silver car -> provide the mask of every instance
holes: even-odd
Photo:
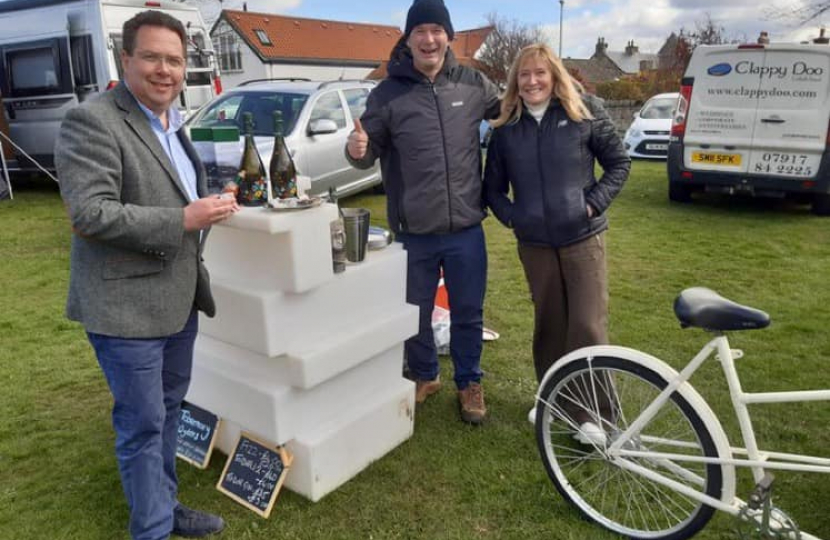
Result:
[[[312,82],[305,79],[250,81],[227,91],[207,104],[191,117],[187,123],[190,128],[236,126],[244,135],[243,114],[249,111],[253,116],[255,141],[266,168],[273,148],[274,110],[282,111],[284,136],[299,174],[311,177],[310,195],[326,195],[332,186],[339,197],[381,185],[381,174],[377,163],[369,170],[360,170],[352,167],[346,159],[344,151],[348,134],[352,131],[354,122],[364,112],[366,99],[375,83],[371,81],[344,81]]]

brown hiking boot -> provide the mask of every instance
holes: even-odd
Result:
[[[487,410],[484,402],[483,389],[480,383],[472,382],[465,389],[458,391],[461,417],[463,421],[473,424],[479,424],[483,422],[486,416]]]
[[[435,380],[415,380],[416,385],[415,400],[416,404],[422,404],[429,396],[438,392],[441,387],[440,376],[436,376]]]

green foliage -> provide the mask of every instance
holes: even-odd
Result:
[[[232,502],[214,488],[225,458],[217,453],[206,471],[179,462],[182,502],[224,515],[229,527],[220,537],[230,540],[311,539],[481,539],[612,540],[616,537],[585,521],[561,499],[545,475],[526,414],[533,401],[535,383],[531,364],[532,308],[512,234],[490,217],[485,223],[489,254],[489,280],[484,323],[502,334],[499,340],[484,345],[485,391],[492,418],[480,429],[461,424],[451,383],[417,411],[413,437],[315,505],[284,489],[269,521]],[[774,322],[768,330],[733,333],[733,346],[746,352],[738,367],[748,392],[830,387],[830,332],[830,289],[826,283],[830,260],[830,228],[827,220],[811,216],[807,207],[784,202],[706,196],[690,205],[668,204],[665,163],[635,162],[631,178],[611,209],[608,234],[611,342],[647,351],[678,367],[708,339],[701,330],[680,330],[671,309],[674,297],[684,286],[703,285],[769,312]],[[53,184],[15,185],[15,201],[0,202],[0,367],[0,535],[1,539],[113,540],[126,538],[127,514],[113,453],[114,438],[110,424],[111,399],[81,327],[64,319],[70,227]],[[830,409],[825,402],[752,407],[763,448],[826,455],[830,444]],[[776,504],[789,512],[804,529],[824,538],[830,536],[830,493],[821,474],[777,473]],[[717,362],[710,362],[693,382],[721,417],[733,445],[739,446],[736,422],[726,416],[729,404]],[[371,208],[374,224],[384,225],[384,196],[366,195],[343,200],[344,205]],[[720,514],[695,540],[734,539],[732,519]],[[746,500],[752,483],[744,470],[737,494]],[[451,363],[443,358],[443,380],[452,381]]]

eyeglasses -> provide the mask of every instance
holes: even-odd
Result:
[[[180,56],[170,56],[149,52],[142,51],[135,54],[141,61],[152,65],[158,67],[164,63],[174,69],[182,69],[185,65],[185,59]]]

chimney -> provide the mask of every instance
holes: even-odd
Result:
[[[603,37],[599,37],[595,47],[595,52],[594,56],[604,56],[606,52],[608,46]]]
[[[830,44],[830,37],[825,36],[825,29],[823,26],[820,30],[820,34],[819,37],[815,38],[812,43],[819,44]]]
[[[633,56],[633,55],[638,53],[639,52],[639,48],[635,45],[633,40],[631,40],[627,43],[625,51],[626,56]]]
[[[769,35],[768,37],[768,32],[764,31],[761,31],[757,40],[758,45],[759,44],[769,44],[770,42]]]

